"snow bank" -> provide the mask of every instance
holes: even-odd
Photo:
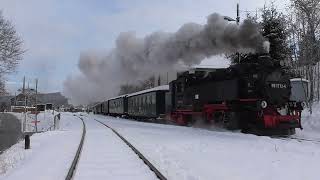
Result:
[[[302,124],[303,130],[301,130],[297,129],[296,132],[297,132],[296,136],[304,138],[312,139],[316,139],[320,141],[320,103],[317,103],[313,105],[313,112],[310,116],[308,109],[305,109],[302,113]]]
[[[312,131],[316,131],[320,133],[320,103],[315,103],[313,107],[313,112],[310,116],[310,112],[309,114],[308,109],[304,110],[302,114],[302,124],[305,130]]]

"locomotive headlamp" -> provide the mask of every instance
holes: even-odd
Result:
[[[302,102],[301,104],[302,108],[305,108],[307,106],[306,102]]]
[[[263,107],[263,109],[267,107],[267,105],[268,105],[266,101],[261,101],[261,105],[260,103],[261,107],[262,109]]]

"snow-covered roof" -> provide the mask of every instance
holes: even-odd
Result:
[[[108,99],[108,100],[112,100],[124,97],[128,95],[129,94],[126,94],[118,96]]]
[[[128,97],[131,97],[137,95],[146,93],[155,91],[168,90],[169,90],[169,85],[161,85],[163,86],[158,86],[153,88],[140,91],[130,94],[128,94]]]
[[[91,107],[94,107],[102,103],[103,102],[97,102],[93,104],[92,103]]]
[[[290,79],[290,81],[300,81],[309,82],[309,80],[302,78],[292,78],[294,79]]]

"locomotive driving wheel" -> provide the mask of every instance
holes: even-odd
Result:
[[[234,130],[239,129],[239,122],[240,118],[238,113],[236,112],[225,112],[223,118],[223,125],[226,129],[230,130]]]

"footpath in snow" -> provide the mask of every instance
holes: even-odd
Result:
[[[0,155],[0,180],[18,180],[22,179],[43,180],[53,180],[64,179],[68,171],[80,141],[82,130],[82,122],[70,113],[65,113],[61,115],[61,126],[60,130],[35,134],[31,136],[31,149],[27,150],[24,149],[24,141],[21,141],[10,148]],[[41,121],[44,125],[47,122]]]
[[[239,180],[282,180],[286,179],[295,180],[319,180],[320,154],[320,143],[304,141],[299,141],[292,139],[278,139],[262,136],[258,136],[233,132],[218,132],[201,129],[185,127],[166,125],[139,122],[99,115],[89,115],[88,117],[92,119],[97,119],[104,122],[115,129],[126,138],[141,152],[170,180],[211,180],[216,179]],[[297,136],[317,133],[309,131],[306,127],[306,132],[302,131]]]
[[[155,175],[131,149],[117,136],[109,129],[97,122],[92,119],[84,118],[86,124],[87,130],[86,136],[83,148],[74,178],[74,179],[79,180],[87,180],[91,179],[98,180],[110,179],[129,180],[148,180],[157,179]]]

